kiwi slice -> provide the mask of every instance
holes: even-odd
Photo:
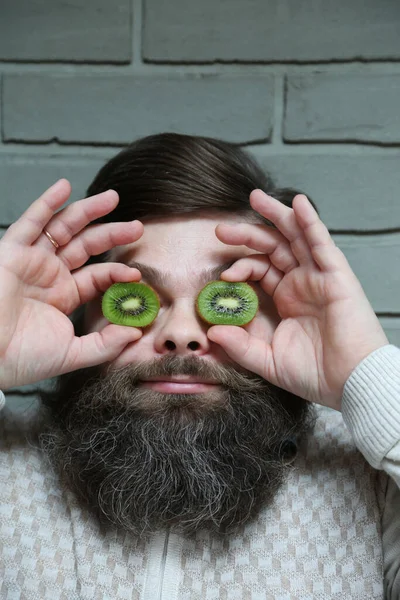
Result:
[[[197,298],[196,303],[197,312],[201,318],[209,324],[220,325],[234,325],[239,326],[247,324],[253,319],[257,312],[258,308],[258,296],[252,287],[246,283],[240,282],[213,281],[206,285],[200,292]]]
[[[124,282],[112,284],[104,294],[102,300],[102,311],[105,318],[115,324],[136,327],[145,327],[152,323],[158,314],[160,307],[160,303],[157,293],[148,285],[138,282]]]

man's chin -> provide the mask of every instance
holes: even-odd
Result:
[[[71,432],[69,435],[55,430],[42,435],[42,446],[68,488],[85,504],[90,507],[104,524],[111,523],[127,531],[140,535],[168,527],[176,531],[191,533],[203,527],[226,534],[250,519],[262,505],[268,504],[274,497],[282,482],[286,469],[285,461],[277,449],[260,453],[249,440],[237,440],[233,431],[226,431],[222,415],[217,426],[213,419],[195,416],[193,406],[172,408],[167,418],[163,414],[138,417],[136,427],[124,424],[122,433],[120,423],[110,421],[106,427]]]

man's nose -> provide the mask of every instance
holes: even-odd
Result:
[[[194,299],[182,298],[169,307],[163,317],[163,323],[156,337],[156,348],[158,353],[174,352],[178,354],[190,354],[192,353],[203,354],[209,351],[211,342],[208,338],[206,333],[209,326],[197,315]]]

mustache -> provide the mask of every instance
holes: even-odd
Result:
[[[243,392],[261,390],[265,390],[267,386],[275,387],[257,374],[232,364],[221,364],[202,359],[195,355],[184,357],[176,355],[171,355],[149,362],[139,362],[116,369],[107,368],[103,370],[102,378],[129,381],[131,385],[136,386],[142,380],[165,376],[169,377],[183,375],[195,377],[206,380],[213,380],[231,390]]]

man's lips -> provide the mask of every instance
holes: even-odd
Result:
[[[197,377],[191,377],[179,376],[173,377],[163,376],[139,381],[140,385],[154,390],[166,393],[196,393],[210,391],[214,389],[219,383],[213,380],[204,380]]]
[[[161,376],[157,377],[153,377],[146,379],[140,380],[143,381],[153,382],[156,381],[165,381],[181,383],[207,383],[218,384],[219,382],[209,379],[203,379],[198,377],[188,376]]]

